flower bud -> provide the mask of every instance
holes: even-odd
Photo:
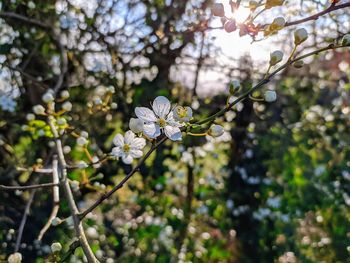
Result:
[[[54,97],[52,93],[50,92],[46,92],[42,97],[43,102],[48,103],[50,103],[54,101]]]
[[[212,7],[212,12],[214,16],[218,16],[221,17],[225,16],[224,5],[221,3],[214,3]]]
[[[77,138],[77,144],[80,146],[85,146],[88,142],[86,138],[81,136]]]
[[[269,90],[264,93],[264,97],[266,102],[272,102],[276,101],[277,97],[277,95],[275,91]]]
[[[80,169],[84,169],[88,167],[88,164],[87,163],[83,161],[79,161],[76,165],[77,168]]]
[[[54,253],[60,252],[62,249],[62,245],[58,242],[54,242],[56,243],[52,243],[51,247],[51,251]]]
[[[281,61],[282,61],[284,55],[282,51],[277,50],[277,51],[272,52],[270,55],[270,65],[273,66],[280,62]]]
[[[286,22],[284,18],[285,17],[278,17],[274,19],[271,25],[272,25],[273,29],[277,30],[282,28],[284,27]]]
[[[68,91],[66,90],[62,90],[64,91],[61,91],[60,95],[62,99],[66,99],[70,97],[70,95]]]
[[[56,226],[62,223],[62,220],[58,217],[54,217],[51,221],[52,226]]]
[[[233,95],[240,89],[241,85],[240,81],[238,80],[234,80],[230,82],[229,89],[230,94]]]
[[[68,101],[62,104],[62,109],[66,111],[71,111],[72,107],[72,106],[71,102]]]
[[[83,130],[80,134],[80,136],[86,138],[86,140],[89,136],[88,132],[84,131]]]
[[[229,33],[234,32],[237,28],[235,20],[229,20],[225,22],[224,27],[225,31]]]
[[[303,67],[304,65],[304,64],[303,60],[300,60],[296,61],[293,65],[294,67],[298,69]]]
[[[224,128],[220,125],[213,124],[212,126],[211,124],[210,130],[209,128],[208,135],[209,135],[213,137],[218,137],[224,134]]]
[[[21,253],[17,252],[12,254],[8,257],[8,263],[21,263],[22,261],[22,257]]]
[[[259,6],[259,3],[256,1],[249,1],[249,9],[254,10]]]
[[[306,29],[302,28],[298,29],[294,32],[294,39],[295,37],[294,41],[295,45],[299,45],[305,41],[308,37],[308,33],[307,33]]]
[[[71,187],[73,191],[77,192],[79,189],[79,187],[80,183],[76,180],[74,180],[70,182]]]
[[[143,127],[144,123],[143,121],[137,118],[131,118],[129,122],[129,127],[131,131],[137,134],[137,133],[141,133],[143,131]]]
[[[115,92],[115,88],[112,86],[110,86],[106,88],[106,91],[112,94],[116,93]]]
[[[45,108],[41,105],[37,105],[33,107],[33,112],[38,115],[45,115]]]
[[[29,121],[31,121],[35,119],[35,115],[31,113],[30,113],[26,115],[26,119]]]
[[[347,34],[343,36],[341,43],[343,46],[349,46],[350,44],[350,34]]]
[[[189,122],[192,117],[193,113],[191,108],[190,107],[186,107],[178,106],[174,108],[173,113],[174,119],[180,122]]]
[[[66,124],[67,122],[65,118],[58,118],[57,120],[57,124],[61,126]]]

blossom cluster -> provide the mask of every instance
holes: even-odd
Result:
[[[181,128],[192,119],[192,109],[188,107],[177,106],[173,107],[168,99],[163,96],[157,96],[154,100],[151,106],[152,109],[144,107],[135,107],[135,114],[137,118],[131,118],[129,124],[130,130],[126,132],[124,136],[120,134],[115,135],[113,142],[115,146],[112,150],[111,154],[116,157],[120,157],[124,163],[131,164],[134,158],[140,158],[143,154],[142,150],[146,145],[146,139],[155,139],[163,134],[171,140],[174,141],[182,141],[182,133]]]

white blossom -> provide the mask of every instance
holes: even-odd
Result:
[[[123,162],[126,164],[131,164],[134,158],[138,158],[142,157],[143,153],[142,149],[145,147],[146,143],[145,139],[136,137],[134,133],[130,130],[126,132],[124,136],[120,134],[118,134],[114,137],[113,142],[115,146],[112,150],[111,154],[117,157],[121,157]]]
[[[220,125],[213,124],[212,126],[211,124],[210,130],[209,128],[208,135],[209,135],[213,137],[218,137],[224,134],[224,128]]]
[[[154,138],[158,137],[161,133],[162,130],[168,138],[174,141],[182,140],[182,136],[180,128],[181,124],[175,120],[173,115],[173,111],[171,111],[171,105],[169,101],[166,97],[162,96],[158,96],[154,101],[152,105],[153,111],[148,108],[144,107],[136,107],[135,112],[136,116],[144,122],[143,133],[150,138]]]
[[[175,120],[181,122],[189,122],[191,120],[193,113],[192,109],[191,108],[187,106],[188,107],[176,106],[173,111],[173,115]]]
[[[143,121],[137,118],[131,118],[129,122],[129,127],[132,132],[137,133],[141,133],[143,131],[143,127],[144,123]]]
[[[16,105],[17,105],[16,101],[12,98],[8,96],[3,95],[1,96],[0,97],[0,106],[3,111],[5,111],[14,112],[15,110]]]

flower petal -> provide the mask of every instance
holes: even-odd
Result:
[[[126,164],[131,164],[133,161],[133,157],[129,154],[125,155],[125,153],[122,157],[122,161]]]
[[[146,140],[143,138],[135,138],[131,144],[131,148],[140,150],[144,148],[146,144]]]
[[[136,107],[135,109],[135,113],[137,117],[143,121],[148,122],[155,122],[157,121],[157,117],[155,115],[153,111],[145,107]]]
[[[174,119],[173,111],[171,111],[168,115],[166,121],[170,126],[176,127],[180,127],[182,126],[179,122]]]
[[[121,147],[124,145],[124,139],[122,135],[120,134],[116,134],[114,138],[113,137],[113,141],[114,145]]]
[[[135,137],[135,134],[130,130],[126,132],[124,136],[124,142],[125,144],[129,144],[130,145],[133,141]]]
[[[165,125],[164,131],[166,136],[173,141],[178,141],[182,140],[182,136],[181,131],[178,127],[174,127],[174,126],[167,125],[166,127]]]
[[[149,137],[151,138],[155,138],[159,136],[161,134],[159,125],[158,125],[154,123],[149,123],[151,124],[145,124],[143,130],[144,134]]]
[[[163,96],[160,96],[156,97],[152,105],[153,110],[156,115],[160,118],[165,118],[168,113],[169,113],[171,109],[171,105],[169,100],[165,97]]]
[[[140,150],[132,150],[131,149],[130,154],[133,158],[139,158],[143,156],[143,152]]]
[[[121,157],[124,153],[122,149],[123,148],[118,146],[113,148],[112,149],[111,154],[117,157]]]

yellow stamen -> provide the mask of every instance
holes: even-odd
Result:
[[[123,151],[127,153],[128,152],[130,151],[130,146],[128,144],[124,144],[123,149]]]
[[[160,118],[158,122],[160,127],[164,128],[166,125],[167,124],[165,119],[161,118]]]

